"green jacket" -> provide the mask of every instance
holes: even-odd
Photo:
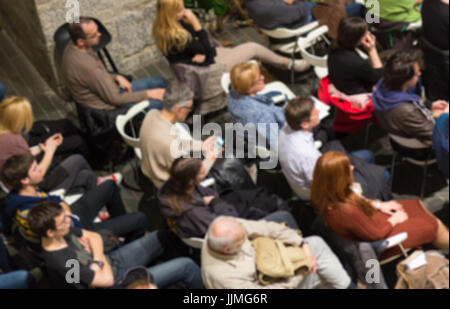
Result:
[[[419,10],[415,6],[415,0],[378,0],[380,12],[379,17],[384,20],[395,22],[408,22],[410,23],[419,21],[421,18],[421,14]],[[369,5],[372,1],[365,0],[366,5],[369,10],[372,5]]]

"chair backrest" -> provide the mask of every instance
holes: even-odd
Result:
[[[403,137],[393,134],[389,133],[389,137],[396,143],[406,148],[413,149],[427,149],[431,147],[424,144],[424,143],[419,140],[415,138],[407,138]]]
[[[127,144],[132,147],[136,148],[140,148],[140,141],[139,136],[135,137],[128,135],[125,131],[126,124],[131,120],[137,115],[145,110],[149,106],[149,102],[147,100],[136,104],[128,110],[128,112],[124,115],[118,115],[116,119],[116,127],[118,132],[125,142]]]
[[[318,56],[313,54],[307,50],[309,48],[319,41],[323,39],[323,37],[328,31],[328,26],[324,25],[312,31],[305,37],[301,37],[298,42],[301,55],[302,55],[303,59],[314,66],[322,67],[327,69],[327,60],[328,56],[326,55],[322,56]]]
[[[204,239],[202,238],[197,238],[193,237],[191,238],[182,238],[182,240],[184,243],[190,247],[197,249],[201,249],[203,245]]]
[[[262,32],[268,36],[277,39],[284,39],[302,36],[303,35],[318,27],[319,25],[319,21],[315,21],[310,23],[296,29],[281,28],[272,29],[272,30],[260,28],[261,32]]]

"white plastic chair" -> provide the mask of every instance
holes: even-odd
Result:
[[[429,151],[427,158],[423,160],[409,156],[407,154],[400,151],[394,151],[394,153],[391,168],[391,184],[392,186],[394,175],[395,167],[395,163],[398,155],[402,156],[404,160],[409,162],[415,165],[423,168],[423,173],[421,189],[420,194],[420,198],[423,198],[424,196],[427,180],[427,174],[428,166],[433,164],[437,162],[437,160],[431,158],[433,152],[431,147],[426,145],[419,140],[415,138],[408,138],[402,137],[394,134],[388,133],[392,145],[395,150],[395,144],[401,145],[399,146],[416,151]]]
[[[135,153],[139,160],[143,159],[142,158],[142,154],[140,150],[140,144],[139,133],[134,132],[133,126],[131,126],[132,131],[134,136],[129,136],[131,135],[126,134],[125,130],[126,124],[132,120],[137,115],[144,112],[147,107],[148,109],[149,103],[147,100],[136,104],[128,110],[126,114],[117,116],[116,121],[116,128],[120,135],[127,145],[133,147]]]
[[[194,248],[195,249],[201,249],[203,244],[204,240],[203,238],[199,238],[194,237],[190,238],[181,238],[181,239],[184,243],[190,247]]]
[[[298,41],[299,50],[304,60],[313,65],[316,76],[320,79],[324,77],[328,76],[328,72],[327,55],[322,56],[318,56],[312,53],[307,50],[309,48],[313,48],[314,44],[321,40],[325,41],[328,45],[330,43],[328,39],[324,36],[328,31],[328,26],[324,25],[312,31],[305,37],[300,37]]]

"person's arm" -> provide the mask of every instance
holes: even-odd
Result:
[[[252,220],[247,220],[237,219],[244,227],[247,233],[249,238],[252,239],[260,236],[267,237],[279,240],[285,243],[295,245],[299,245],[302,243],[303,237],[296,232],[295,230],[288,227],[279,223],[271,222],[263,220],[254,221]]]
[[[208,33],[205,29],[202,29],[195,15],[190,11],[189,16],[194,15],[189,19],[193,19],[193,21],[188,21],[184,20],[181,24],[185,29],[191,33],[192,38],[186,45],[184,49],[181,53],[185,54],[190,56],[192,62],[200,64],[213,61],[216,54],[215,48],[211,46]]]
[[[432,139],[434,124],[432,120],[426,118],[418,109],[415,108],[407,111],[402,111],[402,115],[397,115],[402,123],[400,125],[403,131],[407,133],[410,137],[416,138],[426,145],[431,147],[432,143]]]
[[[44,155],[42,159],[39,164],[39,170],[40,168],[42,174],[45,175],[48,170],[50,166],[57,148],[62,144],[63,138],[61,134],[55,134],[47,139],[44,144],[40,144],[39,146],[44,153]]]

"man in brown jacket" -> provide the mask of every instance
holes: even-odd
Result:
[[[118,74],[109,73],[95,52],[92,47],[99,44],[101,34],[95,21],[91,18],[81,17],[79,23],[69,23],[69,32],[72,42],[67,45],[62,58],[62,72],[67,86],[71,94],[76,102],[83,105],[94,109],[105,110],[113,110],[117,108],[148,99],[150,103],[149,109],[162,109],[162,99],[166,85],[164,80],[159,77],[150,77],[130,83],[127,79]]]

